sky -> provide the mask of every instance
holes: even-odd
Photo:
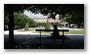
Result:
[[[43,14],[39,13],[37,14],[33,13],[30,11],[25,10],[24,13],[26,15],[31,18],[47,18],[49,16],[44,16]]]
[[[44,16],[43,14],[39,13],[37,14],[33,13],[30,11],[25,10],[24,13],[26,15],[31,18],[48,18],[48,15]],[[59,14],[56,14],[55,18],[58,19],[59,19]]]

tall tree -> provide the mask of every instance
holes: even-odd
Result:
[[[50,29],[50,25],[48,19],[45,25],[45,29],[47,30],[48,29],[49,30]]]
[[[14,34],[13,30],[14,24],[13,26],[14,22],[14,18],[13,11],[13,6],[11,5],[6,6],[8,7],[9,20],[9,43],[12,44],[13,44],[14,40],[14,37],[13,32]]]

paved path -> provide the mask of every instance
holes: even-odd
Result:
[[[25,35],[32,34],[30,35],[38,34],[40,33],[36,33],[29,31],[21,32],[17,30],[14,30],[14,34],[18,34]],[[4,31],[4,34],[9,34],[9,31]]]
[[[19,34],[24,35],[35,35],[35,34],[39,35],[40,33],[33,32],[31,31],[27,31],[21,32],[18,30],[14,30],[14,34],[17,35]],[[85,35],[83,34],[64,34],[67,35]],[[9,31],[4,31],[4,34],[7,34],[5,35],[9,34]],[[48,35],[50,34],[46,34],[42,33],[42,35]],[[77,30],[76,28],[75,30]]]

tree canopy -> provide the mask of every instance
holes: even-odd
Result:
[[[10,5],[12,6],[14,12],[22,12],[23,14],[24,10],[32,11],[30,12],[36,13],[40,13],[44,15],[48,15],[48,17],[55,18],[55,17],[58,13],[60,16],[60,18],[62,18],[66,17],[68,22],[71,23],[75,23],[76,24],[80,23],[84,23],[84,4],[9,4],[5,4],[4,7],[4,15],[7,16],[8,14],[8,7],[10,7]],[[69,18],[68,19],[68,17],[69,17]],[[82,21],[81,22],[81,20],[82,20]]]
[[[4,5],[5,13],[8,13],[6,12],[7,10],[8,5],[12,5],[13,7],[14,12],[15,11],[22,12],[25,10],[29,10],[34,13],[40,13],[45,15],[49,15],[49,17],[55,18],[55,15],[58,14],[64,16],[67,14],[72,15],[74,15],[72,16],[79,14],[77,15],[83,17],[84,15],[84,4],[6,4]]]
[[[25,15],[26,14],[14,12],[14,29],[23,28],[24,28],[24,27],[27,22],[30,27],[34,27],[37,26],[37,22],[36,22],[32,19]],[[4,24],[7,25],[9,24],[9,20],[7,15],[4,19],[5,23],[4,21]]]

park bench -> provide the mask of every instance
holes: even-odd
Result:
[[[68,38],[64,35],[64,32],[69,32],[69,30],[65,29],[61,29],[57,31],[63,32],[63,33],[60,38],[56,38],[59,39],[63,40],[62,41],[62,46],[64,43],[65,39],[70,39]],[[37,29],[35,30],[40,32],[40,36],[39,39],[40,43],[38,44],[42,44],[41,42],[42,36],[41,38],[41,33],[42,31],[49,32],[54,30],[49,30],[41,29]],[[54,43],[56,39],[52,38],[50,38],[46,37],[49,39],[53,39],[53,43]]]

